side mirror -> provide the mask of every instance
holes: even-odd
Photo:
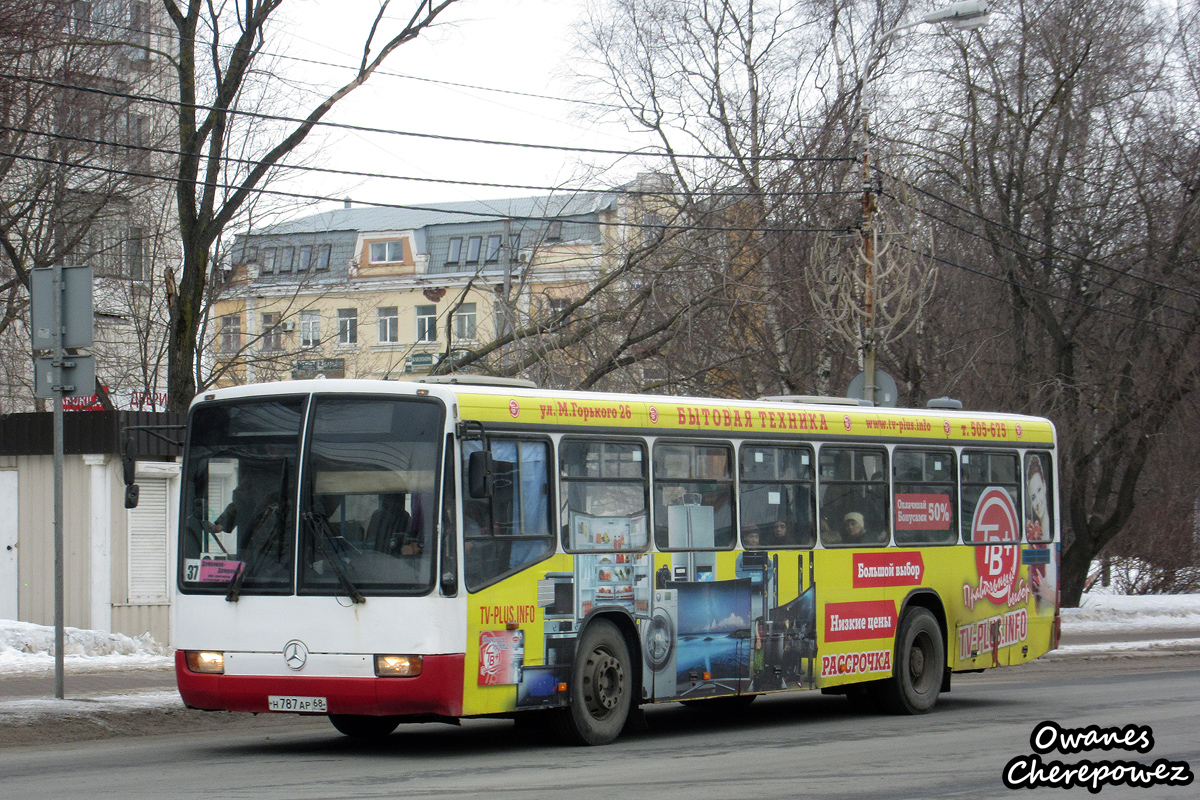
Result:
[[[468,491],[471,497],[477,499],[483,499],[491,497],[493,493],[495,466],[495,461],[488,451],[477,451],[470,454],[468,464]]]
[[[123,475],[123,479],[126,486],[133,485],[136,481],[136,447],[134,434],[126,433],[123,448],[122,459]]]

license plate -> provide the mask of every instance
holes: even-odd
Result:
[[[268,696],[268,707],[270,711],[327,713],[327,701],[325,697],[281,696]]]

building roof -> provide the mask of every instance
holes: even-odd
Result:
[[[356,207],[337,209],[277,224],[247,233],[261,235],[280,235],[337,231],[376,231],[415,230],[428,225],[465,223],[525,218],[540,219],[586,215],[613,208],[617,196],[613,193],[589,193],[579,195],[558,195],[434,204],[403,207]]]

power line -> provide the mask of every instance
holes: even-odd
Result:
[[[628,157],[652,157],[690,160],[810,163],[829,163],[851,161],[849,157],[783,155],[761,156],[741,156],[706,154],[683,154],[672,152],[652,152],[504,141],[388,129],[319,120],[314,122],[306,119],[229,108],[225,109],[201,104],[190,104],[162,98],[52,81],[31,76],[0,73],[0,80],[25,81],[53,88],[96,94],[127,100],[204,111],[218,111],[225,114],[275,122],[303,124],[364,133],[373,133],[461,143]]]
[[[374,74],[386,77],[392,77],[456,88],[566,103],[592,106],[621,111],[629,109],[624,105],[580,98],[567,97],[456,82],[395,72],[380,68]],[[257,51],[263,56],[318,66],[330,67],[357,73],[358,67],[271,51]],[[149,30],[121,24],[89,20],[88,25],[136,34],[153,35],[177,41],[181,39],[175,31],[165,34],[160,30]],[[74,16],[46,12],[46,16],[57,17],[69,24],[77,20]],[[196,36],[193,41],[211,47],[214,43]],[[232,50],[236,49],[233,45],[215,44],[219,49]],[[808,126],[801,125],[797,127],[821,130],[822,126]],[[700,115],[682,115],[694,119],[707,119]]]
[[[396,175],[282,163],[274,166],[280,170],[344,176],[349,177],[438,183],[442,184],[494,188],[519,189],[570,194],[609,194],[620,191],[620,187],[602,188],[540,186],[524,184],[511,184]],[[822,190],[777,192],[715,191],[689,192],[671,189],[667,190],[655,189],[641,193],[664,197],[696,197],[733,198],[829,196],[856,195],[858,190]],[[184,155],[182,151],[150,146],[76,136],[63,133],[38,130],[30,128],[18,128],[0,125],[0,131],[5,131],[104,147],[120,148],[134,152],[147,152],[176,157]],[[218,158],[222,164],[255,165],[257,160],[223,155]]]
[[[617,221],[596,223],[616,227],[660,231],[737,232],[754,233],[847,233],[848,228],[756,227],[658,224]],[[348,199],[359,206],[415,211],[424,211],[490,219],[504,218],[516,221],[547,222],[562,220],[562,216],[513,215],[415,205]],[[92,165],[68,165],[58,160],[0,150],[0,157],[4,157],[56,166],[66,166],[106,174],[157,181],[174,184],[178,183],[179,179],[159,174]],[[226,190],[243,190],[256,194],[319,202],[341,202],[347,198],[334,198],[323,195],[309,194],[197,180],[195,184]]]

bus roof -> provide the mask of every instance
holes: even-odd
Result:
[[[367,379],[316,379],[256,384],[213,390],[197,396],[193,402],[302,394],[425,395],[439,398],[456,409],[456,419],[483,422],[490,427],[510,429],[527,427],[566,430],[623,430],[632,433],[662,432],[734,435],[742,437],[791,436],[861,440],[921,440],[961,444],[974,442],[1018,446],[1054,446],[1054,425],[1046,418],[1006,413],[936,409],[887,408],[789,400],[744,400],[537,389],[514,385],[493,386],[465,383],[386,381]]]

